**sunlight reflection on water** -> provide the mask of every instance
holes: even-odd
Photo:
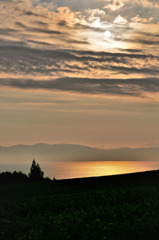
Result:
[[[144,171],[155,170],[159,169],[159,160],[158,162],[152,161],[154,162],[138,161],[98,161],[90,161],[88,162],[39,162],[40,165],[42,170],[44,171],[45,177],[50,177],[51,179],[54,177],[57,179],[78,178],[85,177],[100,176],[109,175],[113,175],[127,173]],[[21,171],[27,174],[30,170],[30,163],[28,164],[24,163],[26,164],[20,163],[22,164],[0,164],[0,172],[5,171]]]
[[[118,161],[111,162],[107,161],[105,162],[103,161],[99,162],[64,162],[56,163],[58,162],[48,163],[44,163],[40,165],[43,166],[44,171],[46,176],[54,177],[57,179],[65,179],[70,178],[87,177],[96,176],[113,175],[127,173],[145,171],[151,170],[155,170],[159,169],[159,162],[138,162],[122,161],[124,162]]]

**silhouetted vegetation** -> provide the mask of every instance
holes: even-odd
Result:
[[[0,239],[5,240],[53,240],[51,239],[60,240],[94,240],[98,239],[102,240],[106,239],[113,240],[158,240],[159,236],[159,171],[149,172],[116,176],[63,180],[50,181],[28,182],[18,184],[0,185]]]
[[[39,181],[44,180],[44,173],[41,169],[38,163],[34,160],[34,158],[30,169],[30,173],[27,175],[21,172],[22,171],[17,172],[17,171],[12,172],[8,171],[0,173],[0,184],[11,183],[22,183],[30,181]],[[50,180],[49,178],[45,178],[45,180]]]
[[[35,163],[37,162],[33,159],[32,165],[31,166],[29,175],[28,175],[30,180],[35,181],[43,180],[44,173],[41,169],[38,163]]]
[[[21,172],[17,172],[15,171],[12,173],[8,171],[6,172],[4,172],[0,173],[0,182],[1,184],[6,183],[15,183],[24,182],[28,181],[28,176],[20,171]]]

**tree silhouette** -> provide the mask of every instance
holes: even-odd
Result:
[[[20,172],[13,171],[15,172],[13,172],[8,171],[0,173],[0,184],[3,183],[14,183],[12,182],[16,183],[27,182],[28,180],[28,176],[20,171]]]
[[[41,169],[38,163],[35,163],[37,162],[33,159],[32,165],[31,166],[29,175],[28,175],[30,180],[34,181],[38,181],[43,179],[44,173]]]

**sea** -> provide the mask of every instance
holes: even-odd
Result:
[[[159,161],[106,161],[102,161],[68,162],[53,162],[49,161],[51,162],[39,162],[39,164],[41,168],[44,173],[44,177],[48,177],[52,179],[54,178],[57,179],[67,179],[76,178],[91,177],[100,176],[115,175],[127,173],[140,172],[154,170],[159,170]],[[30,169],[30,163],[17,163],[11,164],[7,163],[9,164],[0,164],[0,172],[7,171],[21,171],[27,174],[29,173]]]

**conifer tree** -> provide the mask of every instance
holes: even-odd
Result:
[[[30,170],[29,176],[30,180],[34,181],[38,181],[43,179],[44,173],[41,169],[38,163],[36,163],[36,162],[33,158],[33,160]]]

